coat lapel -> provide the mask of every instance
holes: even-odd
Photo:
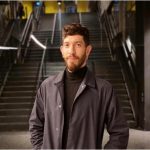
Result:
[[[63,103],[64,99],[64,71],[62,72],[60,72],[57,76],[54,82],[54,83],[58,89],[61,99],[62,103]]]
[[[94,88],[95,86],[95,78],[93,74],[93,73],[88,70],[87,73],[86,73],[84,78],[80,86],[79,87],[79,88],[75,97],[74,101],[75,103],[75,101],[80,95],[84,90],[86,87],[87,86]]]

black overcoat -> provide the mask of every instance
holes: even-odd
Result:
[[[118,103],[115,93],[110,83],[102,79],[96,77],[88,70],[76,94],[72,108],[71,112],[71,116],[69,122],[69,127],[67,145],[67,149],[101,149],[104,130],[105,126],[110,136],[109,140],[104,148],[115,148],[113,149],[127,148],[128,139],[129,133],[129,129],[123,115]],[[64,94],[64,71],[57,75],[51,76],[44,81],[41,85],[37,93],[36,98],[29,122],[29,128],[31,135],[31,140],[32,144],[35,149],[62,149],[62,139],[64,120],[64,112],[63,108]]]

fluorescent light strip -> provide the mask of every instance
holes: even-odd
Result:
[[[19,48],[15,47],[12,47],[0,46],[0,49],[3,50],[17,50]]]
[[[41,48],[46,49],[46,46],[44,45],[39,41],[37,39],[34,35],[29,36],[32,37],[30,38],[34,40],[33,41],[41,47]]]

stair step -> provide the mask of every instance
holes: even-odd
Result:
[[[41,58],[25,58],[25,61],[41,61]]]
[[[126,113],[131,113],[132,115],[132,112],[131,107],[123,106],[122,105],[123,112]]]
[[[18,76],[20,77],[15,76],[11,76],[8,78],[8,82],[11,81],[34,81],[38,78],[35,76]]]
[[[32,75],[30,76],[35,75],[37,74],[37,70],[21,70],[19,71],[12,71],[11,70],[10,75],[17,75],[15,76],[19,75],[17,76],[26,75]]]
[[[115,78],[111,79],[108,79],[106,80],[113,84],[114,83],[123,83],[123,80]]]
[[[42,59],[42,55],[36,54],[31,54],[25,58],[27,59],[31,59],[29,58],[34,59],[38,59],[36,58],[41,59]]]
[[[29,115],[16,115],[12,116],[0,116],[0,123],[7,123],[20,122],[20,123],[23,122],[28,122],[29,120]]]
[[[0,97],[0,103],[11,103],[14,102],[12,103],[26,102],[32,102],[30,103],[34,102],[35,98],[35,96],[23,96],[19,97]]]
[[[128,94],[120,94],[122,95],[117,95],[118,97],[121,101],[128,100],[129,99],[127,95]]]
[[[20,103],[22,102],[16,103],[12,103],[14,102],[10,103],[0,103],[0,109],[16,109],[20,108],[18,109],[23,108],[21,109],[32,108],[33,107],[33,103],[29,102],[24,102]],[[0,115],[1,115],[1,114],[0,113]]]
[[[17,64],[13,66],[16,67],[21,67],[19,68],[24,67],[38,67],[39,66],[39,62],[33,62],[35,63],[31,62],[27,62],[29,63]]]
[[[29,71],[31,72],[27,71],[16,71],[18,72],[14,71],[12,72],[10,72],[10,76],[14,76],[18,77],[21,76],[36,76],[37,75],[37,71]]]
[[[10,116],[19,115],[17,114],[22,115],[30,115],[31,111],[31,109],[24,109],[20,108],[22,109],[0,109],[0,112],[1,116],[8,116],[8,115]]]
[[[130,106],[130,104],[128,100],[123,100],[125,101],[121,100],[119,101],[121,106],[131,107]]]
[[[28,70],[26,71],[30,70],[34,70],[34,71],[38,70],[38,67],[27,67],[29,66],[25,67],[26,66],[22,67],[24,66],[20,67],[22,66],[19,66],[15,67],[11,70],[14,71],[20,71],[24,70],[22,71],[26,70],[24,71]]]
[[[98,76],[103,79],[108,80],[112,80],[117,78],[118,79],[123,81],[123,80],[122,76],[118,74],[119,75],[114,75],[108,74],[110,75],[95,75]]]
[[[11,122],[7,123],[0,123],[0,131],[4,131],[2,132],[7,131],[28,131],[29,130],[29,126],[28,122],[16,122],[10,123]]]
[[[61,71],[65,69],[65,66],[52,66],[54,67],[50,66],[47,66],[46,70],[47,69],[49,71]]]
[[[14,96],[12,97],[17,96],[17,97],[24,96],[30,96],[34,95],[34,91],[4,91],[2,94],[3,98],[4,96],[11,97]]]
[[[116,69],[109,69],[106,67],[104,68],[95,68],[95,72],[96,76],[103,74],[110,74],[114,76],[120,74],[121,76],[121,71]]]
[[[31,111],[31,109],[24,109],[20,108],[22,109],[0,109],[0,112],[1,116],[9,116],[7,115],[12,116],[14,116],[15,114],[15,116],[19,114],[20,115],[30,115]]]
[[[105,59],[111,59],[110,54],[103,54],[95,53],[94,55],[94,53],[88,57],[90,58],[88,59],[93,58],[98,59],[96,58]]]
[[[49,66],[65,66],[65,63],[63,62],[47,62],[45,63]]]
[[[34,54],[38,54],[42,56],[43,52],[42,50],[34,50],[32,49],[30,53],[30,55]]]
[[[100,49],[96,50],[98,49],[93,49],[91,55],[98,54],[105,55],[105,54],[110,56],[110,52],[107,50]]]
[[[15,85],[11,85],[13,86],[6,86],[4,87],[4,91],[24,91],[28,90],[26,91],[33,90],[31,91],[35,90],[36,87],[33,85],[28,86],[24,86],[18,85],[19,86]]]
[[[96,67],[97,66],[106,66],[110,67],[113,66],[111,67],[115,66],[120,67],[120,65],[118,63],[118,62],[113,61],[115,62],[111,61],[107,61],[103,62],[100,60],[95,60],[97,61],[93,61]]]
[[[47,71],[45,77],[48,77],[50,75],[55,75],[59,73],[61,71]]]
[[[30,81],[9,81],[8,80],[7,85],[36,85],[36,82],[32,80]]]
[[[126,89],[115,89],[115,90],[118,96],[119,95],[124,94],[124,95],[127,94],[127,93]]]
[[[134,120],[133,114],[131,113],[125,113],[124,115],[127,121],[128,120]]]
[[[112,59],[109,57],[105,57],[107,58],[101,57],[96,57],[96,58],[91,56],[90,58],[89,56],[89,60],[101,60],[102,62],[105,61],[110,61]]]
[[[125,89],[126,90],[125,84],[123,83],[118,84],[120,83],[114,83],[112,84],[115,90],[116,89]]]
[[[136,121],[132,120],[127,120],[127,122],[130,128],[136,128],[137,126],[137,125]]]

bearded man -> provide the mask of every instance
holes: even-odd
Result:
[[[90,54],[92,50],[92,46],[90,44],[89,34],[89,30],[79,24],[73,24],[65,25],[63,29],[62,46],[61,44],[60,50],[64,59],[66,66],[65,70],[56,75],[48,77],[41,85],[37,93],[34,105],[29,122],[29,128],[31,135],[31,142],[34,149],[101,149],[104,130],[105,126],[110,136],[109,140],[104,147],[108,149],[123,149],[127,148],[129,133],[129,129],[123,115],[122,111],[119,106],[117,98],[111,84],[103,79],[98,78],[88,69],[87,65],[87,61]]]

